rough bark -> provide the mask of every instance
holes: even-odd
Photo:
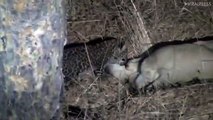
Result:
[[[59,102],[61,87],[63,83],[61,68],[64,40],[64,33],[65,27],[63,7],[63,0],[1,0],[0,3],[0,75],[0,120],[8,120],[6,119],[14,120],[46,120],[50,119],[59,107]]]

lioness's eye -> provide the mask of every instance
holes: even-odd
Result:
[[[129,66],[126,64],[128,64],[127,59],[123,58],[120,60],[120,65],[127,67]]]
[[[115,55],[114,58],[114,59],[118,59]]]

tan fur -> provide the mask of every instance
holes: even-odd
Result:
[[[184,44],[182,45],[172,45],[161,48],[156,51],[148,57],[144,59],[142,63],[141,62],[140,70],[138,70],[138,66],[140,61],[140,58],[131,60],[127,63],[126,67],[118,64],[113,63],[115,64],[108,65],[109,73],[118,78],[123,80],[127,79],[132,83],[139,89],[152,82],[154,86],[158,87],[162,85],[166,85],[178,83],[184,83],[192,80],[196,78],[201,79],[199,80],[209,79],[213,79],[213,51],[210,44]]]
[[[155,81],[154,84],[156,86],[164,84],[164,85],[173,84],[177,82],[182,83],[190,81],[195,78],[197,78],[201,80],[204,79],[209,79],[213,78],[213,51],[205,47],[205,46],[193,44],[185,44],[183,45],[168,46],[163,48],[162,48],[143,61],[141,68],[141,77],[139,77],[136,81],[138,88],[141,88],[149,82]],[[143,79],[140,78],[143,77]]]

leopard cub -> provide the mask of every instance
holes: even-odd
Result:
[[[115,60],[116,59],[122,60],[126,59],[127,53],[127,51],[124,40],[119,40],[115,38],[111,37],[105,37],[101,38],[98,38],[90,41],[86,43],[76,43],[65,45],[63,55],[63,71],[65,83],[65,87],[69,86],[69,85],[74,83],[80,79],[81,79],[82,75],[82,74],[86,73],[93,74],[102,73],[103,67],[106,63],[108,61],[111,59]]]

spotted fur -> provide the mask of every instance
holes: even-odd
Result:
[[[110,37],[106,38],[99,38],[91,41],[87,43],[78,43],[66,45],[64,48],[63,63],[63,73],[65,77],[65,86],[68,82],[75,83],[71,81],[73,80],[78,80],[79,78],[79,74],[84,72],[88,70],[93,72],[96,71],[102,71],[103,65],[111,58],[118,58],[120,59],[125,58],[125,54],[127,54],[127,52],[124,46],[124,42],[120,40],[113,38]],[[88,55],[87,53],[88,50]]]

